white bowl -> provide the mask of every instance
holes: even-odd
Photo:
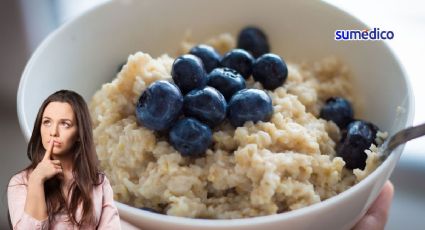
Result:
[[[20,124],[25,137],[29,139],[38,108],[43,100],[54,91],[65,88],[77,91],[88,101],[103,83],[110,81],[114,76],[117,68],[128,55],[140,50],[156,56],[165,53],[174,53],[187,28],[192,30],[195,40],[200,41],[223,32],[237,33],[244,26],[253,24],[261,27],[267,32],[273,52],[281,54],[288,60],[318,60],[329,55],[335,55],[348,65],[354,77],[354,88],[364,109],[358,116],[374,122],[382,129],[392,133],[412,124],[413,114],[413,94],[406,75],[397,59],[385,43],[381,41],[334,41],[334,34],[336,29],[367,29],[367,26],[352,16],[334,7],[320,1],[230,0],[201,1],[195,0],[169,1],[161,0],[125,1],[108,1],[61,27],[53,33],[40,45],[27,64],[19,85],[17,104]],[[206,229],[348,229],[353,226],[377,196],[384,183],[388,179],[400,156],[403,147],[398,147],[386,161],[364,180],[341,194],[314,205],[285,213],[254,218],[230,220],[211,220],[183,218],[146,212],[117,202],[121,217],[136,225],[145,229],[183,229],[187,230]]]

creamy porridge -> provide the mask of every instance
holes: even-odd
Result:
[[[329,97],[341,96],[353,102],[354,108],[357,109],[354,97],[351,92],[349,72],[335,57],[327,58],[312,64],[301,64],[288,62],[288,76],[285,84],[271,91],[266,90],[272,100],[273,113],[269,122],[247,122],[241,127],[234,128],[227,121],[213,129],[212,144],[206,152],[205,157],[195,158],[184,157],[171,146],[166,138],[138,124],[135,114],[135,106],[142,92],[155,81],[172,79],[170,73],[174,59],[166,54],[154,59],[149,54],[138,52],[129,56],[127,63],[112,82],[105,84],[95,94],[90,104],[90,109],[94,126],[94,135],[101,166],[110,179],[117,201],[141,208],[147,208],[163,214],[188,217],[221,219],[250,217],[280,213],[308,206],[336,195],[346,190],[372,172],[380,164],[374,144],[368,151],[365,169],[346,169],[344,160],[336,155],[336,145],[341,135],[340,130],[336,124],[319,118],[320,109]],[[235,40],[230,34],[222,34],[206,42],[222,53],[235,47]],[[263,89],[261,84],[254,82],[251,76],[246,82],[247,88]],[[181,53],[185,53],[195,44],[185,41],[181,48]],[[378,133],[377,138],[382,137],[382,133]]]

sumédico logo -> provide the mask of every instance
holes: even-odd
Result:
[[[390,40],[394,38],[394,32],[392,31],[388,31],[382,30],[381,32],[379,28],[373,28],[373,30],[367,30],[369,29],[361,30],[336,30],[335,33],[335,37],[334,39],[338,41],[355,40]]]

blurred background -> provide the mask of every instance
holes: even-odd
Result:
[[[0,75],[1,79],[0,90],[0,147],[2,156],[0,162],[0,229],[7,229],[7,199],[6,194],[8,181],[13,175],[26,166],[29,162],[26,156],[26,141],[21,132],[18,121],[16,107],[16,94],[21,74],[32,53],[47,35],[62,24],[98,4],[106,1],[104,0],[0,0]],[[397,55],[404,67],[411,81],[415,96],[416,108],[414,124],[425,123],[425,107],[423,103],[425,99],[425,90],[421,89],[425,82],[423,74],[423,66],[425,50],[425,2],[420,0],[407,0],[402,2],[395,0],[376,1],[358,0],[324,0],[327,2],[349,12],[360,19],[372,28],[376,27],[382,30],[392,30],[395,35],[393,40],[387,41],[387,43]],[[395,195],[386,229],[425,229],[425,183],[425,138],[420,138],[407,144],[400,161],[391,178],[395,186]]]

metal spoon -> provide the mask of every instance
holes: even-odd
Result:
[[[386,159],[393,150],[400,145],[405,143],[411,140],[419,137],[425,135],[425,123],[420,125],[419,125],[400,130],[400,131],[385,140],[383,144],[379,147],[380,152],[383,159]]]

